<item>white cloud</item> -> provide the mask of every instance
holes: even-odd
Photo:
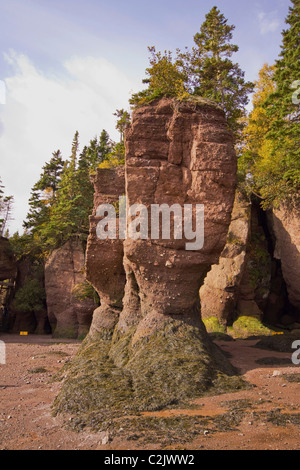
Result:
[[[118,138],[113,114],[117,108],[128,108],[128,101],[131,92],[139,88],[139,84],[130,82],[126,75],[105,59],[90,57],[73,57],[63,64],[66,72],[64,76],[48,76],[37,68],[27,57],[11,51],[5,58],[13,68],[13,75],[5,79],[7,93],[5,105],[0,106],[0,158],[1,166],[0,175],[6,188],[6,192],[15,196],[15,208],[14,213],[15,221],[11,223],[11,232],[20,229],[27,212],[27,202],[30,195],[30,189],[39,177],[42,167],[51,157],[54,150],[61,149],[64,159],[70,155],[72,141],[75,131],[78,130],[81,148],[105,128],[113,139]]]
[[[261,11],[258,15],[259,26],[261,35],[264,35],[271,32],[275,32],[278,28],[280,24],[280,22],[276,17],[276,12],[272,12],[267,14]]]

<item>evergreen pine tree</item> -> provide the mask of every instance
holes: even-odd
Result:
[[[85,241],[89,231],[89,221],[88,217],[91,213],[93,205],[93,187],[90,180],[90,172],[94,167],[98,158],[97,139],[92,140],[89,147],[85,146],[79,156],[79,134],[77,130],[72,143],[71,157],[65,162],[60,177],[59,188],[55,202],[51,208],[47,223],[41,227],[40,234],[44,244],[50,250],[61,245],[73,236],[77,236]]]
[[[126,111],[123,109],[119,110],[115,110],[117,111],[113,114],[117,117],[116,129],[119,131],[120,135],[120,143],[124,143],[124,136],[126,128],[129,127],[130,123],[130,114]]]
[[[12,220],[12,208],[14,200],[14,196],[5,196],[5,189],[0,177],[0,234],[2,237],[7,230],[7,226],[9,221]]]
[[[112,146],[113,144],[107,131],[103,129],[101,133],[99,138],[98,149],[98,154],[99,158],[98,160],[98,164],[104,161],[112,150]]]
[[[106,160],[112,149],[113,144],[106,130],[103,129],[99,137],[99,141],[97,136],[91,140],[89,146],[84,148],[84,164],[88,166],[90,171],[95,171],[99,164]]]
[[[64,165],[64,162],[62,158],[60,150],[55,151],[57,152],[53,152],[51,160],[43,166],[43,172],[39,180],[35,186],[36,189],[42,191],[48,191],[54,199],[58,189],[60,180],[60,176]]]
[[[59,189],[55,202],[51,208],[47,222],[47,223],[40,227],[40,234],[43,241],[50,249],[61,245],[69,238],[72,233],[76,232],[76,220],[73,213],[76,207],[77,199],[79,197],[76,177],[77,165],[77,149],[75,152],[74,142],[73,140],[72,152],[69,160],[66,160],[61,175]]]
[[[99,158],[98,149],[98,140],[96,136],[94,139],[90,140],[89,146],[84,148],[84,150],[82,154],[81,155],[81,165],[83,164],[88,166],[91,168],[95,169],[97,166]],[[82,159],[83,154],[84,158]]]
[[[279,58],[276,62],[274,78],[276,89],[267,100],[265,104],[268,114],[272,120],[268,137],[273,144],[273,156],[280,164],[280,171],[278,171],[278,186],[281,181],[282,195],[283,198],[290,198],[298,193],[300,188],[300,134],[299,130],[300,118],[300,113],[299,100],[295,99],[297,94],[294,87],[298,88],[298,96],[300,92],[300,0],[291,0],[292,5],[289,9],[289,13],[286,19],[287,28],[282,33],[282,43]]]
[[[217,7],[213,7],[208,14],[198,33],[194,37],[194,41],[196,45],[190,55],[190,72],[195,94],[214,100],[221,105],[225,112],[230,126],[236,134],[243,126],[241,118],[245,115],[245,107],[249,101],[248,95],[253,91],[254,84],[250,82],[246,82],[244,78],[244,73],[240,68],[238,64],[232,62],[231,58],[234,53],[238,51],[238,46],[231,43],[233,30],[235,26],[227,24],[227,20]]]
[[[43,224],[48,222],[51,207],[54,203],[59,186],[62,171],[64,164],[60,150],[55,151],[57,152],[53,152],[51,160],[43,165],[43,171],[39,179],[32,189],[29,201],[29,211],[27,215],[26,221],[23,222],[24,229],[36,231]]]
[[[77,160],[77,156],[79,149],[79,133],[80,132],[76,131],[73,140],[72,145],[71,156],[70,161],[71,159],[71,165],[75,167],[73,168],[76,168]]]

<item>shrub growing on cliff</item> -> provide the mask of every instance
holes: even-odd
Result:
[[[150,66],[146,70],[146,75],[149,77],[142,81],[148,84],[148,89],[142,91],[132,95],[130,102],[133,106],[137,105],[141,105],[163,96],[183,98],[189,95],[189,78],[188,71],[185,67],[179,50],[177,50],[177,56],[174,60],[171,51],[157,52],[154,46],[148,48],[150,53],[149,62]]]
[[[150,56],[149,60],[150,66],[145,70],[148,77],[143,81],[149,85],[147,89],[133,95],[130,102],[133,106],[141,105],[153,100],[164,96],[184,99],[191,95],[196,95],[213,100],[219,104],[225,111],[229,125],[235,133],[237,141],[243,125],[242,117],[245,116],[245,107],[249,101],[248,95],[253,91],[254,83],[244,81],[244,73],[237,64],[230,60],[233,53],[238,51],[238,46],[230,43],[234,26],[227,25],[227,18],[214,6],[208,14],[198,33],[194,37],[195,45],[191,52],[177,49],[174,60],[171,51],[157,52],[155,47],[149,47]]]
[[[120,135],[120,143],[122,144],[124,141],[125,130],[130,126],[130,114],[122,108],[123,109],[118,110],[118,108],[114,114],[118,119],[117,118],[116,129],[119,131]]]
[[[73,289],[72,294],[77,298],[75,299],[81,300],[90,299],[95,301],[95,303],[99,303],[99,297],[97,293],[93,287],[86,281],[74,285],[76,286]]]
[[[45,294],[45,290],[41,285],[38,279],[32,278],[27,280],[22,288],[21,288],[16,292],[14,302],[14,308],[21,312],[38,312],[44,308]]]

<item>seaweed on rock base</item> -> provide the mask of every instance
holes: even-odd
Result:
[[[78,354],[62,369],[61,376],[64,376],[61,390],[54,403],[53,410],[55,414],[64,413],[72,416],[77,427],[94,427],[96,421],[103,431],[110,427],[118,426],[116,419],[131,413],[135,414],[144,411],[154,411],[188,406],[193,399],[210,394],[217,394],[240,390],[249,387],[221,351],[209,338],[205,330],[177,320],[167,321],[164,327],[143,338],[132,346],[131,341],[135,329],[123,334],[115,329],[112,341],[102,339],[94,341],[87,337],[84,341]]]

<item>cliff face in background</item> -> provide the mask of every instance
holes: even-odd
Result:
[[[282,272],[286,283],[289,300],[292,306],[300,312],[300,211],[293,208],[282,205],[279,209],[275,209],[272,214],[271,222],[275,238],[275,246],[274,257],[281,261]]]
[[[251,220],[251,206],[249,202],[245,201],[241,195],[237,193],[231,217],[231,221],[227,237],[227,241],[217,264],[213,265],[211,269],[208,273],[203,285],[200,290],[201,314],[204,319],[212,317],[217,317],[221,324],[226,325],[234,320],[236,310],[239,296],[239,290],[245,270],[247,261],[246,251],[250,236]]]
[[[299,328],[300,317],[299,300],[300,278],[299,253],[299,234],[300,220],[299,215],[294,211],[288,211],[283,209],[265,212],[260,207],[260,201],[246,202],[239,193],[236,199],[226,245],[220,258],[218,264],[214,265],[208,274],[200,291],[201,307],[202,316],[209,331],[219,328],[225,332],[227,327],[235,327],[235,321],[242,317],[255,318],[271,326],[290,329]],[[253,331],[245,324],[244,335],[259,334],[259,330]],[[219,326],[214,320],[219,320]]]
[[[28,254],[17,261],[17,273],[14,285],[11,291],[7,302],[9,315],[7,321],[6,327],[10,332],[17,333],[21,331],[26,331],[30,333],[43,334],[52,332],[48,321],[47,310],[45,301],[42,301],[40,307],[36,308],[27,308],[20,311],[16,302],[16,298],[19,294],[17,293],[23,292],[22,296],[31,298],[31,293],[25,292],[27,284],[33,282],[44,294],[44,271],[42,265],[36,265],[36,263]]]
[[[93,311],[96,305],[95,301],[89,293],[89,287],[86,282],[84,273],[85,257],[82,244],[78,239],[71,239],[60,248],[52,252],[45,266],[45,286],[48,317],[54,337],[80,338],[85,336],[89,329]]]

